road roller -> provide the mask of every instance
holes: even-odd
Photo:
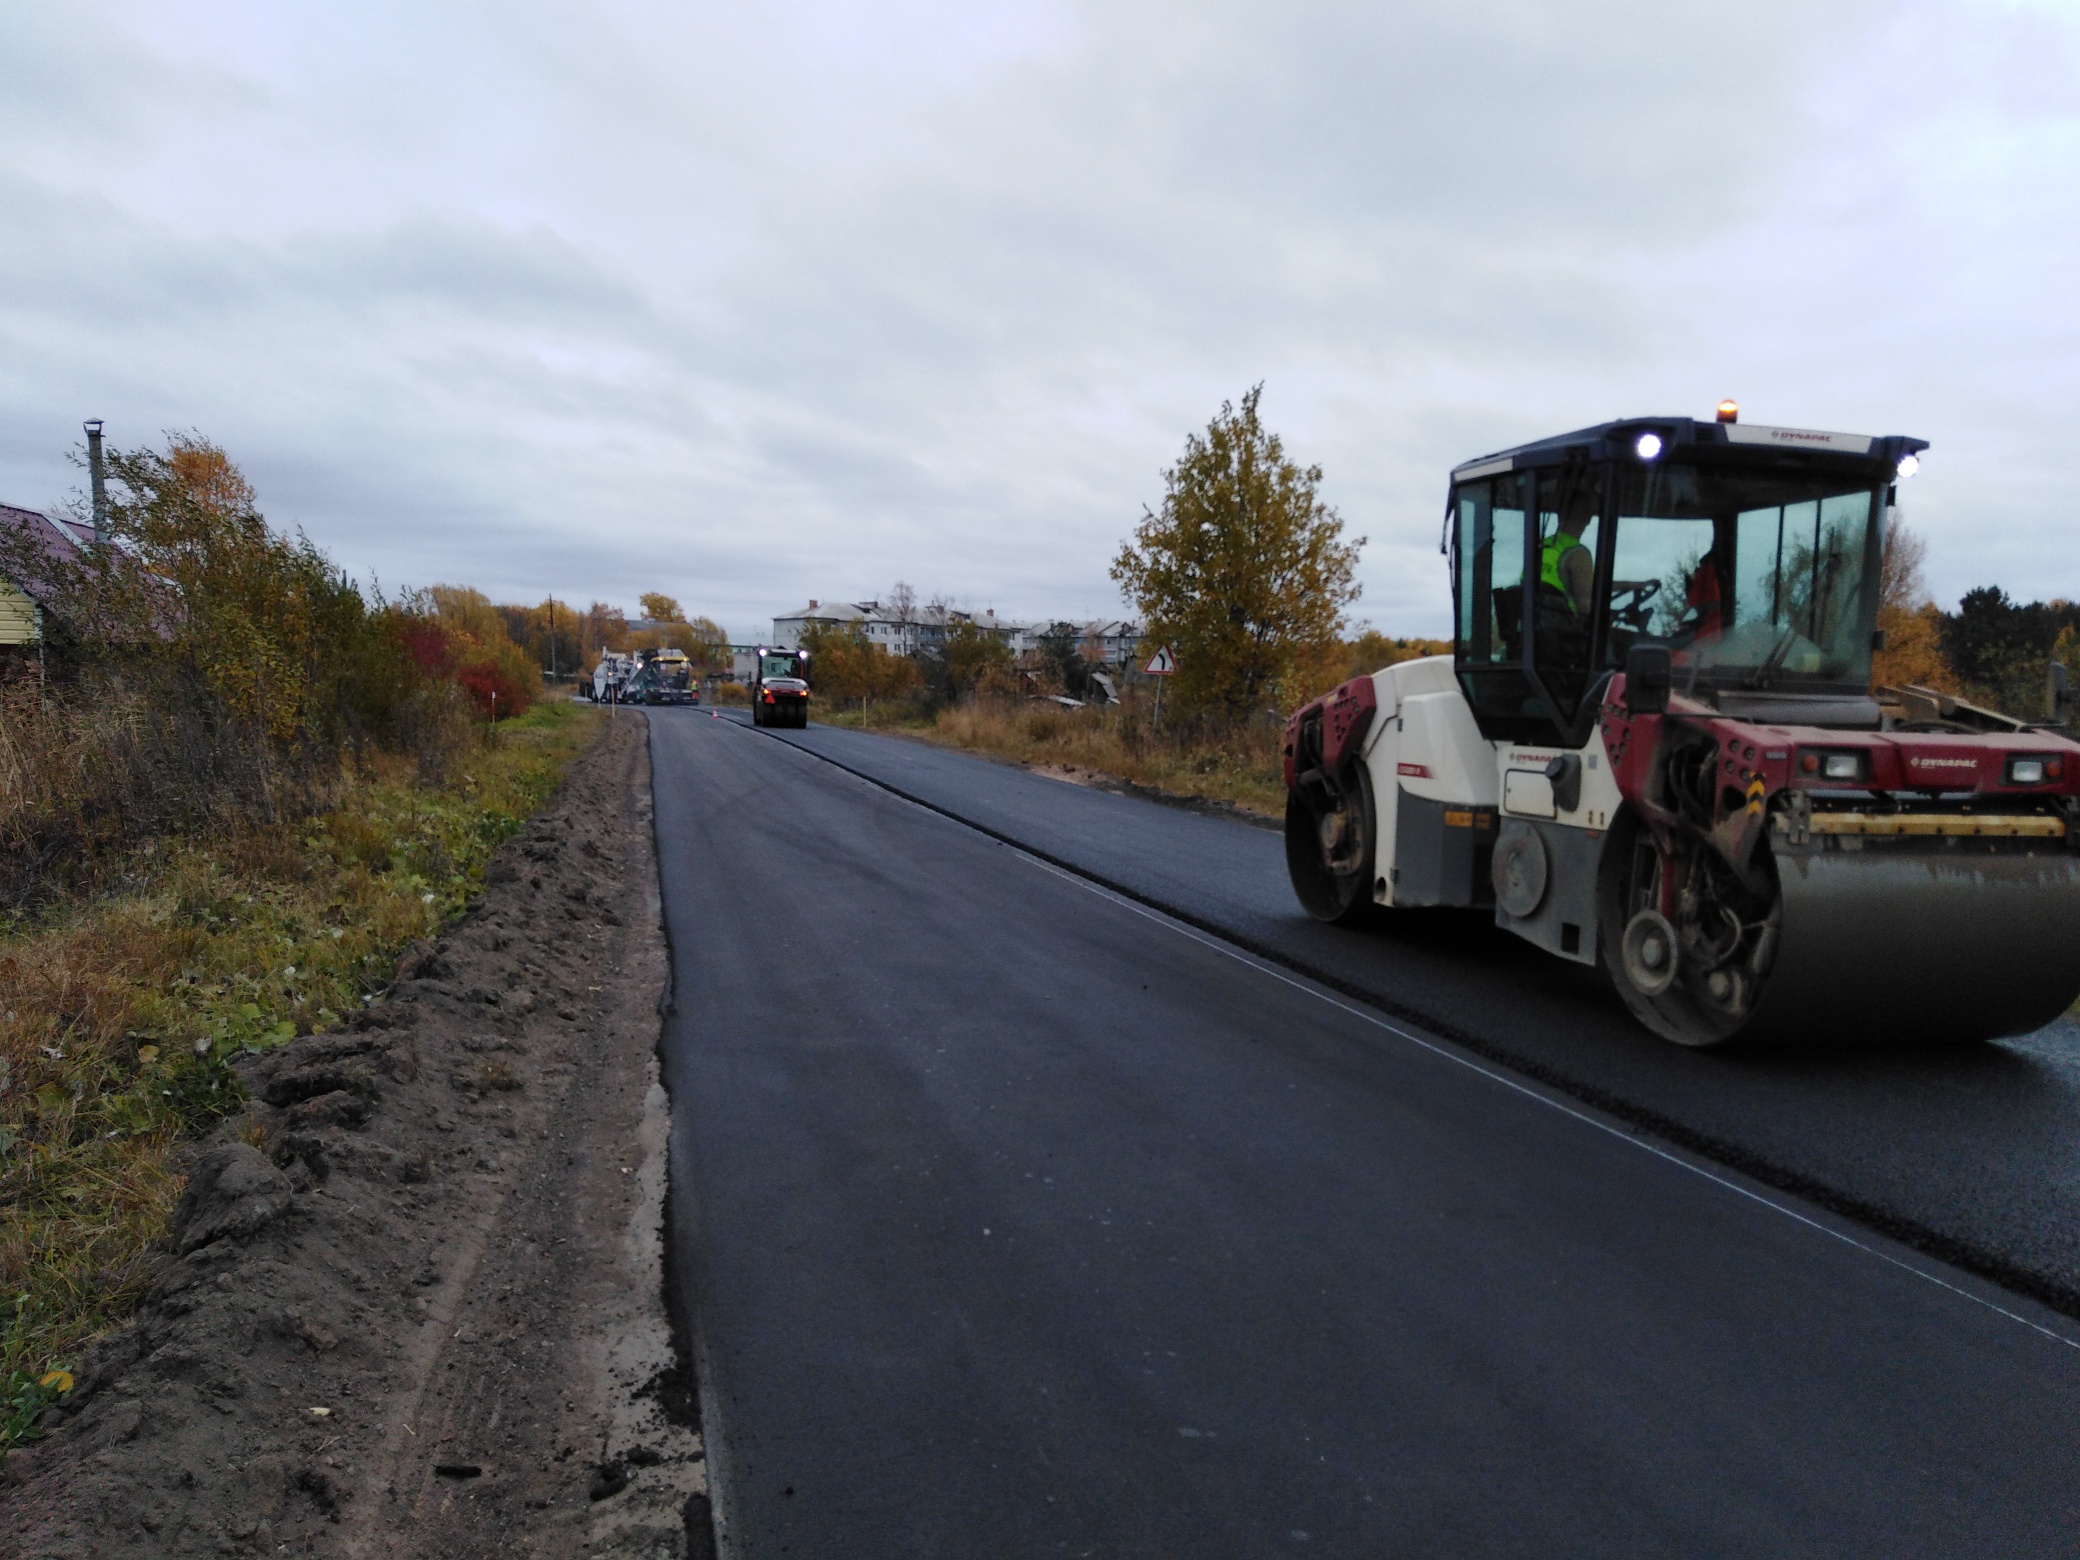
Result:
[[[2080,746],[2063,733],[2071,696],[2052,667],[2049,722],[2031,722],[1923,689],[1872,686],[1884,537],[1926,440],[1752,425],[1728,402],[1710,420],[1658,416],[1620,420],[1484,456],[1452,471],[1442,542],[1454,600],[1453,651],[1355,678],[1292,714],[1284,734],[1286,860],[1299,901],[1330,923],[1429,906],[1492,907],[1495,922],[1560,958],[1599,967],[1643,1026],[1680,1045],[1970,1041],[2028,1032],[2060,1016],[2080,993]]]

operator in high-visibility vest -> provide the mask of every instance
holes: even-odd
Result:
[[[1594,588],[1594,552],[1580,539],[1593,513],[1593,504],[1580,503],[1570,506],[1561,516],[1556,532],[1541,543],[1539,583],[1555,592],[1572,616],[1579,617],[1588,612]]]

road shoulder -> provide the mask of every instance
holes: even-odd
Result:
[[[264,1553],[446,1556],[707,1553],[711,1540],[693,1389],[666,1322],[661,1256],[666,1118],[655,1053],[666,962],[659,914],[645,722],[630,711],[604,729],[552,803],[494,857],[483,896],[440,940],[409,955],[393,988],[348,1024],[252,1061],[253,1109],[196,1150],[170,1250],[136,1323],[94,1347],[50,1436],[9,1456],[0,1496],[0,1553],[42,1557]]]

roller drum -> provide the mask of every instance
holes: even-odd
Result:
[[[1886,1044],[1979,1040],[2030,1032],[2056,1020],[2080,995],[2080,858],[2059,849],[2028,854],[1962,846],[1780,852],[1775,863],[1782,899],[1782,923],[1775,958],[1740,1037],[1768,1042]]]

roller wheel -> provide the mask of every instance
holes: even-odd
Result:
[[[1620,814],[1607,838],[1598,885],[1599,944],[1608,977],[1636,1018],[1658,1036],[1685,1047],[1706,1048],[1727,1044],[1750,1026],[1769,975],[1782,916],[1781,895],[1771,874],[1772,901],[1764,905],[1748,897],[1704,854],[1673,869],[1661,861],[1648,833],[1629,810]],[[1658,906],[1659,874],[1666,869],[1698,873],[1689,887],[1689,913],[1680,925],[1663,915]]]
[[[1355,921],[1370,909],[1375,862],[1376,818],[1372,787],[1362,765],[1356,767],[1333,808],[1318,811],[1299,791],[1289,793],[1284,833],[1289,875],[1302,906],[1317,920],[1333,923]]]

